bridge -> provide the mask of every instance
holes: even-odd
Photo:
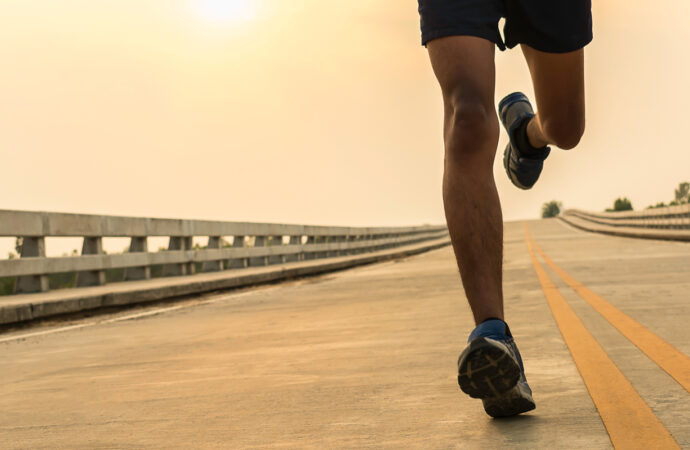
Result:
[[[444,227],[364,228],[210,222],[0,211],[0,236],[21,237],[21,258],[0,261],[0,277],[13,277],[15,294],[0,298],[4,331],[0,336],[2,385],[0,431],[4,448],[115,447],[480,448],[690,448],[690,277],[690,207],[684,206],[642,212],[599,214],[573,210],[558,219],[505,223],[504,279],[506,314],[521,349],[538,408],[532,413],[498,421],[485,416],[480,403],[461,394],[455,381],[455,360],[473,326]],[[83,236],[82,256],[55,258],[45,257],[46,236]],[[109,236],[129,237],[131,250],[122,254],[103,254],[102,239]],[[76,288],[51,290],[50,275],[73,271]],[[149,252],[146,245],[150,236],[168,236],[168,251]],[[201,248],[191,246],[193,237],[204,236],[207,244]]]

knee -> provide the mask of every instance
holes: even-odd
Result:
[[[464,96],[452,96],[446,103],[448,124],[454,133],[472,138],[481,138],[491,133],[492,129],[491,118],[496,116],[491,105],[487,106],[480,100]]]
[[[565,150],[571,149],[577,146],[583,136],[585,127],[584,114],[580,115],[565,115],[554,117],[547,117],[542,119],[542,125],[544,133],[548,139],[558,147]]]
[[[446,157],[455,160],[461,160],[465,161],[476,157],[493,160],[498,138],[498,123],[492,105],[486,105],[482,101],[464,96],[453,96],[446,100]]]

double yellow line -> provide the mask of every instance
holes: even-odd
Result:
[[[624,335],[687,390],[690,391],[690,358],[578,282],[549,259],[534,241],[525,222],[525,232],[528,249],[536,272],[550,308],[568,348],[608,432],[615,448],[680,448],[675,440],[588,330],[558,290],[537,258],[535,250],[558,275],[589,304]]]

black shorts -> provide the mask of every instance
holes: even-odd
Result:
[[[502,50],[514,47],[521,42],[543,52],[562,53],[579,50],[592,40],[592,27],[591,0],[418,0],[422,34],[422,44],[426,45],[428,41],[445,36],[460,35],[476,36],[492,41]],[[498,24],[502,16],[506,19],[504,29],[505,43],[500,34]]]

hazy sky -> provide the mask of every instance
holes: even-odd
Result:
[[[0,208],[151,216],[348,225],[398,225],[444,222],[440,187],[442,170],[441,98],[419,38],[417,6],[414,0],[215,0],[1,0],[0,7],[0,147],[2,165]],[[552,153],[539,184],[527,193],[514,188],[506,178],[500,161],[506,138],[502,134],[495,170],[506,220],[536,217],[543,202],[557,198],[567,206],[601,211],[620,195],[630,196],[636,208],[671,198],[678,182],[690,180],[690,147],[687,134],[690,70],[688,56],[690,1],[668,0],[662,3],[637,0],[594,0],[594,42],[586,50],[588,119],[586,134],[577,150]],[[497,98],[515,90],[533,93],[520,50],[497,54]]]

